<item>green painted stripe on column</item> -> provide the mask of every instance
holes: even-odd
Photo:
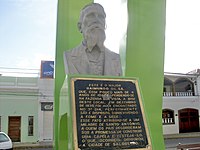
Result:
[[[59,126],[59,100],[60,90],[62,86],[63,82],[65,78],[64,68],[63,59],[63,52],[73,47],[74,47],[81,42],[82,35],[79,32],[77,27],[78,17],[79,19],[80,10],[88,3],[92,2],[92,0],[58,0],[57,22],[57,26],[56,45],[56,51],[55,72],[55,91],[54,116],[54,148],[57,150],[61,150],[59,149],[63,146],[59,144],[58,134]],[[68,135],[59,135],[62,137],[66,137]],[[63,147],[63,149],[67,150],[68,149]]]
[[[162,131],[162,96],[163,88],[164,66],[164,61],[165,21],[165,12],[166,8],[165,4],[165,0],[128,0],[128,11],[129,15],[127,37],[127,42],[125,75],[128,77],[138,77],[140,81],[142,95],[143,95],[144,102],[147,119],[149,126],[150,132],[153,148],[153,150],[164,150],[164,143]]]

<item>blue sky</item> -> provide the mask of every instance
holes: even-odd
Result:
[[[40,60],[54,60],[55,52],[56,25],[57,1],[55,0],[0,0],[0,52],[1,52],[0,59],[0,67],[17,68],[23,68],[40,69]]]
[[[39,69],[41,60],[54,60],[55,52],[56,28],[57,0],[0,0],[0,53],[1,51],[0,60],[0,72],[2,67],[9,68],[16,68]],[[186,73],[194,69],[200,68],[200,46],[199,42],[200,36],[200,21],[199,17],[200,13],[199,6],[200,8],[200,0],[167,0],[167,10],[166,33],[165,65],[165,72]],[[108,0],[97,0],[103,3]],[[103,6],[109,8],[110,4]],[[112,46],[115,47],[116,43]],[[113,12],[109,12],[111,15]],[[106,23],[110,25],[112,23]],[[107,15],[109,18],[108,12]]]

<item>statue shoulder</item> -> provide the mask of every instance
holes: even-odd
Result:
[[[119,58],[119,54],[110,50],[107,48],[106,47],[106,52],[107,54],[105,55],[108,55],[114,58]]]
[[[78,45],[78,46],[73,48],[69,50],[64,51],[64,55],[67,56],[78,56],[83,48],[83,46],[82,45]]]

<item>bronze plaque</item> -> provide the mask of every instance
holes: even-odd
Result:
[[[113,150],[117,149],[124,150],[147,150],[151,149],[151,145],[150,140],[148,129],[146,123],[142,102],[137,80],[123,79],[116,79],[82,78],[71,78],[71,88],[73,111],[74,140],[75,150],[81,149],[82,150]]]

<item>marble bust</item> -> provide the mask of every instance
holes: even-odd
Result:
[[[116,53],[111,51],[104,46],[104,42],[106,38],[105,32],[105,28],[106,24],[105,21],[106,15],[104,9],[100,4],[96,3],[92,3],[87,5],[82,9],[80,13],[80,17],[78,23],[78,28],[80,32],[81,32],[83,36],[83,40],[80,45],[70,50],[64,52],[64,57],[65,73],[68,74],[75,74],[96,75],[120,76],[121,76],[122,72],[120,58],[119,54]]]

